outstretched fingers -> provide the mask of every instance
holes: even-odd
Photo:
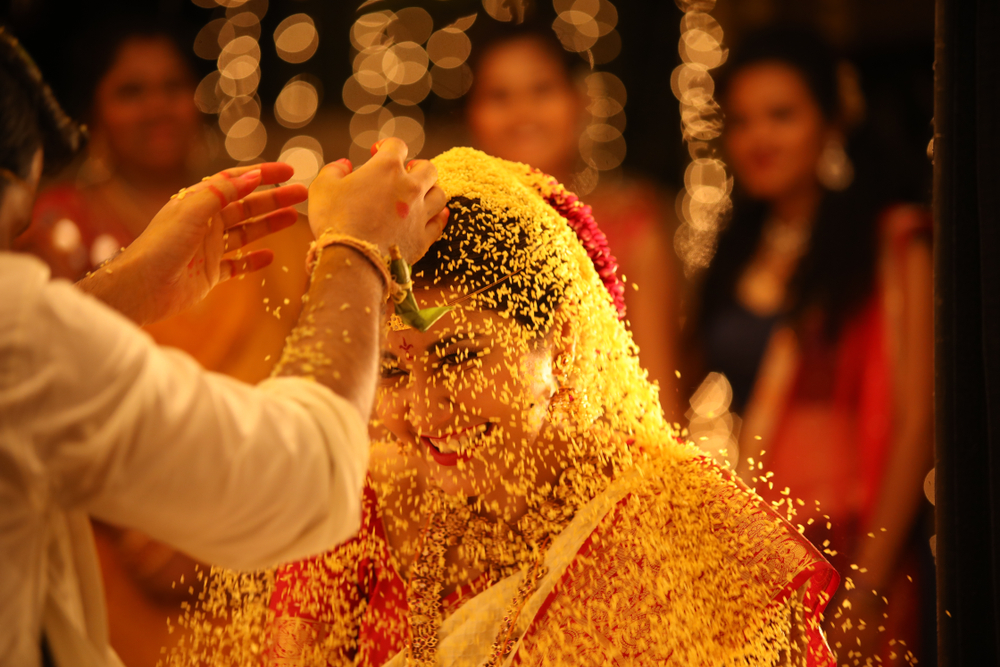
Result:
[[[303,184],[292,184],[252,193],[244,198],[229,204],[220,213],[224,228],[228,229],[242,223],[248,219],[258,217],[282,208],[293,206],[306,200],[308,195],[308,189]]]
[[[219,281],[221,282],[237,276],[253,272],[266,267],[272,263],[275,255],[271,249],[261,249],[246,254],[238,258],[224,258],[220,261],[219,270]]]
[[[286,181],[293,175],[294,171],[290,165],[278,162],[227,169],[205,179],[189,188],[185,188],[175,197],[179,201],[187,200],[186,205],[192,208],[191,213],[199,216],[212,217],[232,204],[248,196],[260,185],[274,184]]]
[[[269,213],[262,217],[253,219],[248,222],[229,228],[225,234],[225,245],[224,252],[232,251],[254,242],[264,237],[287,228],[295,224],[298,218],[297,210],[290,208],[284,208]]]
[[[211,218],[228,206],[253,192],[262,182],[262,171],[255,168],[236,177],[231,177],[222,172],[190,188],[186,188],[176,195],[174,200],[185,212],[202,220]]]

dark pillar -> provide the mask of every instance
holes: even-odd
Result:
[[[1000,3],[995,0],[937,0],[934,167],[936,349],[936,493],[938,622],[940,662],[942,666],[1000,665],[1000,359],[1000,57]]]

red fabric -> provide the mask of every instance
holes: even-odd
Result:
[[[556,626],[577,648],[581,664],[619,664],[615,653],[631,664],[679,665],[672,651],[665,654],[657,653],[657,647],[648,645],[646,618],[662,610],[662,604],[647,604],[658,584],[654,574],[670,564],[649,562],[647,558],[630,553],[629,544],[647,539],[644,527],[632,525],[622,534],[622,512],[631,499],[626,496],[586,540],[575,559],[550,594],[522,639],[523,645],[513,664],[551,664],[535,653],[537,635]],[[836,662],[820,631],[819,617],[839,585],[839,575],[809,542],[785,522],[774,523],[775,514],[727,470],[721,474],[735,485],[720,486],[721,493],[701,504],[713,519],[714,531],[726,531],[731,541],[755,544],[754,561],[761,569],[745,568],[744,574],[754,572],[755,584],[773,588],[772,605],[783,605],[794,592],[802,588],[807,634],[808,652],[805,663],[811,667],[834,667]],[[720,628],[716,640],[735,639],[728,628]],[[650,573],[648,580],[635,585],[635,571]],[[709,459],[701,458],[693,464],[718,469]],[[669,538],[670,524],[661,527],[661,537]],[[608,654],[601,648],[617,643],[615,652]],[[578,623],[583,617],[590,620],[586,627]],[[634,628],[623,637],[622,629]]]
[[[329,599],[342,599],[352,608],[359,608],[363,602],[367,605],[358,629],[358,646],[355,650],[345,648],[342,654],[328,656],[328,665],[338,665],[354,661],[360,652],[364,658],[359,664],[382,665],[403,648],[403,635],[387,633],[386,628],[393,627],[405,628],[408,610],[404,583],[392,565],[381,516],[378,511],[376,495],[370,485],[366,485],[363,497],[363,514],[362,527],[357,536],[340,548],[346,549],[363,544],[368,553],[358,561],[356,571],[356,584],[348,579],[335,576],[324,563],[322,556],[282,567],[278,572],[270,606],[277,616],[272,632],[279,633],[285,618],[296,618],[314,622],[323,615],[303,611],[288,593],[308,581],[310,567],[316,567],[326,575],[318,579],[322,594]],[[321,610],[329,615],[332,610],[327,606]],[[314,578],[310,585],[315,586],[317,582]],[[378,624],[373,622],[376,618],[381,620]]]
[[[868,301],[844,327],[836,340],[830,342],[824,335],[821,315],[806,321],[799,331],[800,362],[787,403],[779,408],[781,416],[766,455],[765,468],[773,473],[774,488],[757,488],[763,497],[772,502],[790,502],[784,489],[791,488],[791,496],[806,500],[806,507],[797,507],[796,521],[805,525],[805,534],[814,544],[823,545],[837,570],[849,574],[858,545],[871,532],[878,534],[880,527],[870,525],[881,492],[892,441],[895,415],[893,392],[894,373],[886,299],[886,285],[879,279]],[[928,216],[894,215],[898,210],[890,209],[880,218],[882,244],[893,262],[901,261],[905,249],[915,238],[930,235],[931,222]],[[901,566],[896,581],[880,593],[892,599],[913,600],[916,579],[918,568],[914,558],[908,558]],[[902,639],[912,646],[919,638],[919,604],[905,608],[900,605],[891,621],[896,627],[895,639]],[[818,499],[818,508],[810,505]]]
[[[824,335],[821,316],[807,321],[799,332],[800,361],[788,400],[780,409],[781,414],[765,464],[777,481],[774,489],[758,489],[766,499],[779,501],[786,497],[780,492],[787,486],[809,503],[818,498],[821,502],[820,514],[829,514],[834,523],[853,526],[853,530],[862,535],[871,530],[867,525],[877,502],[891,443],[894,414],[892,389],[893,377],[892,359],[887,345],[889,332],[886,319],[885,288],[879,281],[868,301],[844,327],[836,340],[828,341]],[[881,218],[884,242],[897,257],[914,237],[930,232],[930,221],[925,218],[893,216],[891,210]],[[829,447],[834,471],[818,463],[823,447]],[[815,490],[813,485],[833,477],[839,488]],[[817,426],[816,419],[826,420],[825,428]],[[803,456],[807,448],[811,456]]]
[[[336,615],[334,603],[345,609],[364,609],[356,628],[356,648],[341,647],[326,655],[329,666],[350,663],[375,667],[383,664],[404,648],[408,613],[404,583],[392,563],[374,491],[369,486],[365,491],[363,528],[350,544],[340,546],[341,551],[365,543],[367,554],[357,561],[356,577],[336,577],[323,563],[323,557],[280,568],[270,606],[276,616],[270,631],[270,659],[279,665],[281,659],[295,659],[303,645],[313,645],[326,631],[318,619]],[[809,665],[832,667],[834,661],[818,629],[818,617],[840,581],[836,571],[789,525],[775,525],[773,512],[736,480],[736,485],[719,485],[720,494],[705,501],[704,506],[717,528],[729,531],[733,540],[759,544],[754,561],[773,588],[772,604],[782,604],[792,592],[803,587],[807,617],[812,620]],[[517,662],[531,650],[534,629],[541,627],[565,627],[573,621],[564,614],[567,604],[583,613],[589,601],[606,605],[607,597],[596,598],[583,593],[596,580],[604,591],[614,589],[613,595],[643,595],[645,587],[656,586],[655,573],[662,564],[639,563],[640,571],[650,571],[650,581],[619,580],[635,571],[626,566],[616,567],[616,562],[630,559],[628,539],[615,532],[620,523],[621,513],[632,496],[625,497],[590,536],[543,605],[527,634]],[[318,614],[305,611],[291,599],[290,590],[306,588],[317,589]],[[447,615],[480,592],[467,589],[451,596],[442,604]],[[629,617],[629,611],[638,608],[627,601],[616,606],[615,620],[642,628],[641,619]],[[638,649],[635,656],[641,664],[659,664],[663,656],[651,656],[656,647]],[[631,535],[637,540],[644,540],[645,528],[632,526]],[[323,574],[317,581],[309,571],[318,565]],[[316,625],[303,635],[301,628],[303,622]],[[703,459],[693,464],[715,467],[713,463]],[[557,609],[551,604],[558,598],[562,606]],[[481,590],[490,582],[479,582]]]
[[[40,194],[35,203],[32,224],[13,244],[16,250],[33,254],[39,257],[51,267],[53,277],[77,281],[95,268],[91,255],[91,249],[98,237],[107,236],[115,240],[118,248],[127,246],[134,240],[123,224],[106,216],[95,216],[84,195],[73,185],[65,184],[53,187]],[[53,236],[57,226],[64,219],[75,225],[81,241],[78,245],[61,247]]]

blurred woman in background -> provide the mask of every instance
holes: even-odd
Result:
[[[844,658],[860,638],[863,657],[889,654],[888,640],[903,640],[896,653],[918,652],[920,592],[917,581],[920,549],[927,551],[926,539],[915,540],[923,500],[922,483],[932,462],[932,298],[930,218],[921,208],[894,203],[883,178],[865,165],[853,166],[844,149],[847,132],[861,109],[833,55],[817,35],[797,30],[771,29],[748,36],[732,53],[716,89],[726,117],[724,149],[735,176],[734,212],[706,276],[694,336],[706,371],[723,373],[732,385],[733,410],[743,415],[739,474],[768,499],[794,510],[795,520],[855,586],[845,586],[850,607],[826,615],[831,627],[841,631],[848,616],[854,629],[830,640]]]
[[[471,63],[475,82],[467,97],[466,117],[474,145],[490,155],[531,165],[573,188],[573,173],[580,161],[579,144],[586,117],[587,100],[573,76],[573,60],[578,56],[566,52],[550,28],[501,26],[495,33],[477,36]],[[675,351],[679,327],[677,311],[678,279],[669,235],[672,227],[670,211],[661,194],[649,183],[629,179],[611,184],[602,182],[587,198],[619,264],[619,274],[638,289],[627,288],[626,303],[633,336],[640,349],[641,364],[661,387],[661,400],[669,420],[679,419],[674,407],[677,401]]]
[[[206,149],[206,128],[193,100],[196,80],[190,65],[170,33],[158,27],[128,22],[118,26],[101,25],[100,40],[87,44],[87,57],[74,64],[85,69],[77,77],[91,139],[86,160],[38,197],[32,227],[19,239],[18,249],[34,253],[50,265],[53,277],[77,281],[134,240],[156,213],[181,187],[217,170]],[[275,262],[250,281],[232,281],[221,286],[196,307],[146,329],[158,343],[184,349],[206,367],[254,384],[267,377],[297,314],[306,280],[302,261],[311,236],[306,225],[296,225],[269,238],[267,245],[275,250]],[[168,634],[167,617],[176,617],[198,582],[195,561],[135,531],[125,531],[103,524],[94,524],[108,600],[111,644],[129,667],[153,667],[161,656],[161,647],[177,641],[179,633]]]

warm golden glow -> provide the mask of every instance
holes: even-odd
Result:
[[[302,127],[310,122],[318,109],[320,99],[317,87],[308,81],[296,78],[288,82],[279,94],[275,103],[275,116],[279,123],[287,127],[294,128]]]
[[[322,146],[315,138],[307,135],[299,135],[288,140],[281,149],[278,160],[289,164],[293,168],[294,172],[288,183],[300,183],[308,187],[318,174],[324,163],[324,156]],[[303,202],[295,207],[303,214],[307,214],[307,202]]]
[[[312,19],[307,14],[295,14],[283,20],[276,29],[274,35],[275,44],[278,55],[284,60],[291,63],[300,63],[304,62],[313,56],[318,48],[319,40],[318,32]]]
[[[376,111],[386,100],[386,92],[374,92],[361,84],[359,74],[353,74],[345,83],[342,93],[342,98],[346,107],[355,112],[366,114]]]
[[[739,458],[738,435],[741,423],[739,417],[729,411],[732,398],[732,390],[729,382],[724,375],[717,373],[710,373],[692,396],[690,400],[691,409],[685,414],[689,420],[688,439],[722,465],[735,466]]]
[[[431,61],[443,69],[451,69],[461,66],[470,55],[472,46],[471,41],[464,31],[451,27],[447,27],[435,32],[430,38],[427,44],[427,51]]]
[[[247,117],[259,119],[261,109],[259,99],[254,96],[243,96],[230,99],[220,110],[218,120],[220,129],[227,134],[237,122],[242,119]]]
[[[215,70],[202,79],[195,91],[195,102],[200,111],[207,114],[215,114],[220,111],[223,100],[225,96],[220,87],[220,81],[221,73]]]
[[[433,30],[433,20],[430,14],[424,9],[420,7],[409,7],[397,11],[387,27],[387,34],[394,43],[413,42],[419,44],[427,42]]]
[[[225,146],[227,151],[232,158],[239,161],[246,161],[255,159],[263,152],[267,141],[267,132],[259,119],[248,116],[236,121],[226,134]]]
[[[671,74],[671,88],[680,105],[682,132],[692,160],[685,172],[683,189],[677,196],[677,211],[680,224],[675,235],[674,245],[688,275],[707,266],[715,252],[716,239],[725,216],[731,206],[729,196],[732,189],[732,180],[727,174],[726,166],[717,156],[718,150],[714,144],[722,132],[722,113],[714,98],[715,86],[710,71],[725,62],[729,52],[723,46],[723,30],[707,12],[715,5],[711,0],[688,0],[678,4],[685,13],[681,21],[681,35],[678,46],[682,62]]]
[[[519,23],[524,20],[528,0],[483,0],[482,4],[485,11],[493,18],[499,21],[508,22],[513,21]]]
[[[600,178],[600,172],[616,169],[622,164],[626,154],[626,144],[622,134],[626,125],[625,107],[627,99],[626,88],[619,78],[607,72],[594,72],[586,77],[584,83],[588,99],[587,111],[589,119],[588,124],[581,136],[579,145],[580,155],[586,167],[574,176],[574,188],[578,194],[584,195],[596,188]]]

